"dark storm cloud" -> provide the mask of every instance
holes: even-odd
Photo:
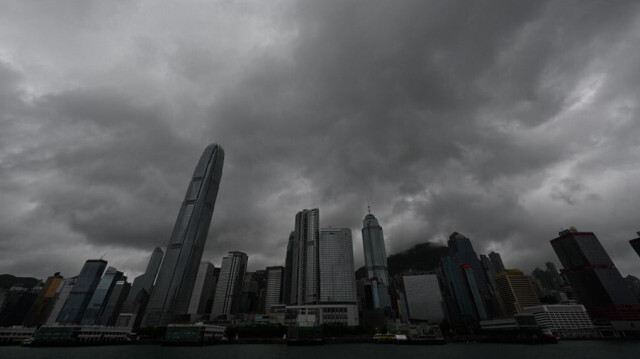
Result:
[[[351,227],[357,265],[362,264],[360,228],[368,203],[382,224],[391,254],[427,240],[443,243],[451,232],[459,231],[471,237],[478,252],[500,251],[507,265],[529,270],[549,260],[557,262],[548,241],[569,225],[597,233],[622,271],[638,273],[626,243],[636,230],[633,198],[638,198],[638,112],[638,5],[633,2],[497,2],[404,1],[400,2],[325,1],[321,2],[277,2],[269,6],[246,3],[213,3],[206,6],[139,5],[84,6],[75,20],[67,22],[60,31],[39,35],[30,27],[39,17],[31,6],[22,30],[0,38],[0,116],[3,120],[0,197],[16,210],[3,210],[0,247],[7,248],[27,237],[20,250],[46,245],[41,235],[49,232],[53,240],[74,248],[79,263],[103,250],[112,252],[112,262],[132,272],[143,269],[142,257],[167,241],[188,180],[202,149],[210,142],[219,142],[226,150],[225,168],[204,259],[218,264],[227,250],[247,251],[252,270],[281,263],[296,211],[320,207],[321,226]],[[29,275],[27,260],[20,256],[0,270]],[[17,45],[22,35],[34,43],[46,40],[61,47]],[[66,36],[81,28],[86,35],[65,44]],[[34,52],[45,55],[48,61],[33,64]],[[53,17],[65,19],[69,14],[53,12]],[[46,224],[26,226],[44,217]],[[64,65],[70,58],[78,67]],[[62,252],[54,260],[65,261]]]

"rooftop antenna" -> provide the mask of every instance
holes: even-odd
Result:
[[[368,205],[368,213],[371,214],[370,205]]]
[[[107,253],[105,252],[100,258],[101,261],[105,255],[106,256]]]

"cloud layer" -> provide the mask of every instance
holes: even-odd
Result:
[[[320,207],[321,226],[349,227],[353,230],[356,265],[363,264],[360,224],[369,204],[384,229],[389,254],[428,240],[442,243],[453,230],[469,235],[477,252],[499,251],[506,265],[529,271],[549,260],[558,262],[548,241],[570,225],[596,233],[623,274],[639,275],[639,259],[627,244],[638,229],[637,204],[640,193],[640,98],[640,5],[632,1],[565,1],[561,2],[461,1],[384,1],[262,2],[236,1],[161,3],[155,1],[61,4],[16,1],[4,4],[0,15],[0,272],[44,277],[56,271],[75,276],[86,259],[103,256],[113,265],[134,275],[142,271],[154,246],[165,246],[191,174],[202,150],[212,141],[226,148],[225,168],[204,259],[219,264],[227,250],[247,251],[251,269],[283,264],[286,243],[297,210]]]

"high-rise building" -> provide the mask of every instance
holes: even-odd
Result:
[[[267,277],[266,297],[265,302],[265,312],[270,312],[272,306],[276,305],[283,304],[283,290],[283,279],[285,271],[285,268],[281,266],[266,267]]]
[[[102,312],[96,322],[97,325],[108,326],[114,326],[121,311],[123,303],[126,299],[131,287],[131,283],[127,282],[125,275],[120,280],[116,281],[110,294],[105,300],[106,303]]]
[[[238,313],[264,313],[263,307],[265,302],[261,299],[264,295],[264,289],[266,285],[266,272],[263,270],[259,270],[254,272],[246,272],[244,278],[240,300],[240,305],[238,309]]]
[[[35,302],[24,324],[29,327],[34,326],[40,326],[44,324],[52,311],[54,307],[59,290],[61,289],[64,283],[64,279],[58,271],[52,276],[48,277],[41,291],[39,292]]]
[[[365,258],[365,266],[366,266],[369,278],[376,278],[377,282],[385,286],[389,286],[389,277],[387,261],[387,256],[382,228],[379,224],[377,218],[369,212],[365,217],[363,221],[362,235],[363,241],[363,247]]]
[[[126,301],[126,306],[132,305],[141,300],[142,290],[148,296],[150,293],[161,265],[164,252],[160,247],[156,247],[152,253],[144,273],[135,278],[132,284],[131,289]]]
[[[489,253],[488,257],[494,268],[494,270],[496,274],[505,271],[505,267],[502,261],[500,254],[493,251]]]
[[[293,276],[293,263],[295,240],[295,231],[292,231],[289,236],[285,260],[285,265],[283,281],[282,286],[282,304],[292,304],[294,299],[292,291],[293,285],[292,286]]]
[[[214,273],[215,267],[211,262],[203,261],[200,265],[188,311],[189,314],[198,315],[203,315],[207,313],[207,306],[212,304],[208,302],[213,301],[213,294],[215,290],[215,280]]]
[[[290,273],[290,284],[287,276],[285,279],[285,293],[289,293],[287,304],[295,304],[299,305],[316,303],[319,301],[320,283],[318,264],[319,248],[319,211],[317,208],[309,210],[305,209],[297,213],[295,219],[295,228],[293,238],[289,241],[287,249],[287,273]]]
[[[69,296],[77,280],[77,275],[76,277],[66,278],[63,283],[61,287],[56,295],[54,304],[51,312],[47,318],[45,325],[50,326],[55,324],[59,315]]]
[[[62,324],[79,324],[99,282],[108,262],[99,258],[98,260],[87,260],[84,265],[59,314],[56,321]]]
[[[145,272],[135,278],[128,293],[127,297],[121,308],[120,316],[117,321],[117,326],[138,328],[144,314],[155,279],[157,275],[165,252],[157,246],[152,253],[147,265]]]
[[[348,228],[324,228],[320,230],[319,252],[320,302],[325,303],[334,303],[336,302],[357,304],[357,299],[354,264],[353,259],[353,248],[351,230]]]
[[[113,267],[108,267],[101,280],[95,290],[83,315],[81,322],[84,325],[93,325],[97,323],[98,319],[102,314],[107,304],[110,295],[116,283],[124,279],[126,280],[122,272]]]
[[[485,311],[490,317],[490,311],[493,306],[489,285],[489,281],[478,257],[472,246],[470,239],[458,232],[454,232],[449,236],[448,245],[451,257],[455,259],[462,267],[465,274],[472,273],[475,279],[475,284],[482,299],[481,303],[477,303],[478,306],[482,306],[485,308],[479,312]],[[491,253],[489,258],[491,259],[492,255]]]
[[[403,276],[403,280],[409,313],[409,320],[426,321],[430,323],[439,324],[444,320],[443,301],[439,284],[436,274],[424,274],[420,275]]]
[[[240,303],[243,286],[244,278],[246,271],[248,257],[245,253],[237,251],[231,251],[223,258],[216,288],[211,314],[212,319],[221,315],[232,314],[237,313]]]
[[[640,256],[640,232],[637,232],[638,238],[631,239],[629,242],[630,242],[630,244],[638,255]]]
[[[529,276],[525,275],[520,270],[507,270],[497,274],[496,279],[496,284],[505,309],[505,313],[508,317],[512,317],[516,314],[522,312],[524,308],[541,305],[532,280]]]
[[[212,143],[204,151],[196,167],[188,188],[167,247],[166,253],[147,307],[144,323],[147,327],[165,326],[173,320],[175,316],[186,314],[196,278],[210,225],[221,178],[224,159],[224,152],[221,146]]]
[[[473,272],[473,268],[467,264],[460,265],[453,257],[444,257],[441,262],[441,271],[444,283],[445,300],[450,317],[453,322],[468,323],[481,320],[488,320],[488,315],[482,302],[482,298],[478,289]]]
[[[552,246],[564,268],[567,277],[578,299],[586,308],[593,319],[606,322],[612,320],[640,320],[640,305],[626,285],[623,278],[596,236],[593,232],[580,232],[574,228],[560,232],[558,237],[550,241]]]

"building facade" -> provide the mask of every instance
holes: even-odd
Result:
[[[144,326],[150,327],[165,326],[173,321],[174,316],[183,315],[187,312],[210,225],[221,178],[224,159],[224,152],[221,146],[212,143],[204,151],[196,167],[188,188],[167,247],[165,256],[163,261],[153,290],[150,297],[144,322]]]
[[[506,270],[496,275],[496,283],[498,291],[504,305],[505,313],[508,317],[513,317],[515,314],[523,312],[524,308],[541,305],[531,277],[524,275],[520,270]]]
[[[305,304],[317,303],[320,299],[319,256],[319,209],[316,208],[311,210],[305,209],[297,213],[295,219],[295,228],[293,235],[288,244],[287,253],[287,275],[291,278],[286,277],[285,284],[285,293],[290,294],[287,303],[300,305]]]
[[[385,286],[389,286],[389,277],[386,251],[383,232],[382,228],[379,224],[377,219],[373,214],[368,213],[363,220],[362,236],[365,259],[365,264],[369,278],[376,278],[377,282]]]
[[[354,264],[353,257],[353,248],[351,230],[348,228],[320,228],[319,255],[320,303],[346,303],[357,304],[357,299]]]
[[[626,285],[623,278],[596,236],[593,232],[580,232],[574,228],[560,232],[558,237],[550,241],[552,246],[564,268],[567,277],[577,298],[586,308],[593,320],[608,322],[612,320],[640,320],[640,306],[637,300]]]
[[[108,267],[95,290],[84,313],[83,317],[80,324],[85,325],[92,325],[96,324],[98,319],[105,308],[110,295],[116,283],[124,278],[126,280],[122,272],[113,267]]]
[[[85,311],[101,279],[101,277],[107,265],[107,261],[100,259],[96,260],[87,260],[84,265],[73,286],[56,320],[59,324],[79,324],[83,317]]]
[[[558,304],[556,305],[541,305],[529,307],[523,310],[524,313],[529,313],[534,315],[538,324],[542,328],[549,329],[555,334],[563,338],[599,336],[584,306],[582,305],[566,305]]]
[[[200,265],[189,306],[188,313],[194,315],[204,315],[210,311],[212,303],[208,303],[213,300],[213,295],[215,291],[216,279],[214,276],[215,267],[211,262],[203,261]],[[209,310],[207,310],[207,306],[209,306]]]
[[[126,299],[122,306],[120,316],[117,321],[118,326],[134,328],[138,328],[141,322],[148,303],[151,291],[159,270],[164,254],[161,248],[156,247],[152,253],[144,273],[135,278],[132,284]]]
[[[217,284],[210,317],[213,319],[221,315],[233,314],[237,313],[239,308],[248,258],[245,253],[237,251],[233,251],[223,258]]]
[[[438,324],[442,322],[445,317],[443,307],[443,300],[440,289],[438,279],[436,274],[425,274],[419,275],[403,276],[403,280],[410,321],[428,321],[429,323]]]
[[[269,313],[273,309],[270,309],[274,306],[283,304],[283,281],[285,272],[285,268],[281,266],[272,266],[266,268],[267,276],[267,283],[265,299],[265,312]]]

